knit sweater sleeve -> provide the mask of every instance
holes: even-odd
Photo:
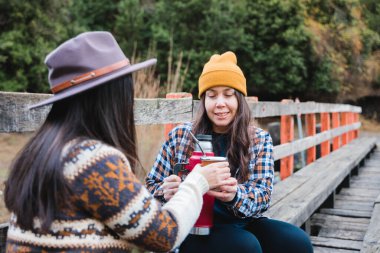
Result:
[[[202,204],[202,196],[208,189],[208,184],[205,178],[199,173],[191,173],[181,185],[177,194],[163,207],[156,201],[131,171],[129,163],[125,156],[116,149],[99,143],[91,150],[85,152],[81,150],[82,155],[76,155],[77,159],[66,163],[65,170],[65,176],[70,181],[75,199],[75,207],[85,211],[93,217],[106,225],[119,237],[147,250],[156,251],[167,251],[178,246],[183,241],[198,217]]]

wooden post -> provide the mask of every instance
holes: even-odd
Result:
[[[343,125],[348,125],[348,112],[342,112],[341,115],[342,125],[345,126]],[[346,145],[348,142],[348,133],[344,133],[343,135],[342,133],[342,146]]]
[[[338,128],[340,125],[340,116],[338,112],[333,112],[332,115],[332,128]],[[341,137],[339,136],[333,138],[333,151],[339,149],[340,145],[340,143]]]
[[[316,118],[315,114],[306,114],[306,132],[307,136],[311,136],[316,135]],[[307,164],[309,164],[315,161],[316,159],[316,148],[315,146],[308,149],[307,150]]]
[[[354,113],[354,123],[355,123],[359,122],[359,113]],[[354,131],[354,139],[358,138],[359,136],[359,130],[357,129],[355,130]]]
[[[176,99],[190,97],[192,98],[192,94],[190,93],[182,92],[178,92],[180,93],[170,93],[166,94],[166,98],[172,98]],[[177,124],[173,123],[168,123],[170,124],[165,124],[164,135],[165,133],[165,139],[168,134],[178,123]]]
[[[281,144],[287,143],[293,141],[294,137],[294,122],[293,115],[281,115],[280,140]],[[292,155],[281,159],[280,168],[280,176],[282,180],[289,176],[293,173],[294,163],[294,156]],[[281,103],[286,104],[293,102],[292,100],[285,99],[281,101]]]
[[[257,96],[247,96],[246,99],[247,102],[250,103],[248,102],[257,103],[259,101]]]
[[[355,116],[353,112],[350,112],[350,124],[354,124],[355,120]],[[354,138],[355,140],[354,133],[355,135],[354,131],[356,130],[352,130],[351,132],[350,130],[350,143]]]
[[[354,114],[353,112],[349,112],[349,124],[353,124],[354,122]],[[351,142],[354,138],[354,130],[350,130],[352,131],[349,131],[349,142]]]
[[[320,113],[321,123],[321,132],[330,130],[330,114],[325,112],[324,113]],[[330,140],[328,140],[326,141],[321,143],[321,157],[323,157],[329,154],[330,152]]]

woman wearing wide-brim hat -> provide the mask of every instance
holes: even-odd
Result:
[[[202,203],[202,196],[205,192],[222,184],[230,175],[227,162],[205,168],[198,168],[181,186],[176,197],[162,207],[149,193],[133,174],[138,162],[133,109],[133,83],[131,73],[157,63],[154,59],[131,65],[112,35],[107,32],[85,32],[63,43],[46,57],[45,62],[49,70],[48,78],[53,96],[29,108],[33,109],[52,104],[51,110],[41,127],[21,151],[13,163],[5,190],[5,204],[12,213],[7,239],[7,251],[40,252],[44,251],[95,252],[124,252],[129,250],[135,245],[152,251],[167,251],[179,245],[189,232],[199,214]]]

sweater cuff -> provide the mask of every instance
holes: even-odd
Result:
[[[201,187],[202,194],[205,194],[209,189],[209,185],[207,180],[201,173],[194,171],[192,171],[192,172],[188,174],[185,180],[188,181],[186,180],[192,181]]]

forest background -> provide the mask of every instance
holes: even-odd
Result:
[[[260,101],[279,101],[285,98],[336,103],[348,103],[363,106],[363,115],[375,122],[380,120],[380,0],[161,0],[98,0],[94,1],[76,0],[0,0],[0,90],[5,91],[49,93],[44,57],[58,45],[68,39],[84,31],[105,30],[113,33],[126,55],[135,63],[152,57],[158,58],[158,64],[154,67],[134,74],[136,96],[145,98],[164,97],[166,93],[183,91],[190,92],[197,98],[197,82],[203,66],[213,53],[221,53],[230,50],[237,54],[239,65],[247,77],[248,96],[257,96]],[[142,169],[137,176],[142,179],[149,170],[164,138],[162,126],[157,125],[147,126],[137,127],[139,139],[139,155],[142,161]],[[0,181],[6,180],[11,160],[33,133],[9,134],[1,133],[0,138]],[[8,214],[0,201],[0,223],[7,220]],[[375,123],[369,127],[380,133],[380,123]],[[368,123],[363,117],[364,130],[368,129]]]
[[[212,54],[230,50],[236,52],[239,64],[246,76],[249,96],[257,96],[262,101],[278,101],[284,98],[298,98],[302,101],[337,102],[356,104],[366,103],[363,113],[380,121],[380,115],[375,108],[380,107],[380,75],[380,2],[376,0],[233,0],[99,0],[95,1],[75,0],[48,0],[14,1],[0,0],[0,90],[48,93],[47,70],[43,61],[45,56],[59,44],[83,31],[104,30],[112,32],[125,53],[135,62],[151,57],[159,58],[157,66],[144,76],[134,78],[141,83],[136,93],[141,97],[163,97],[167,92],[184,91],[197,94],[197,81],[203,66]]]

